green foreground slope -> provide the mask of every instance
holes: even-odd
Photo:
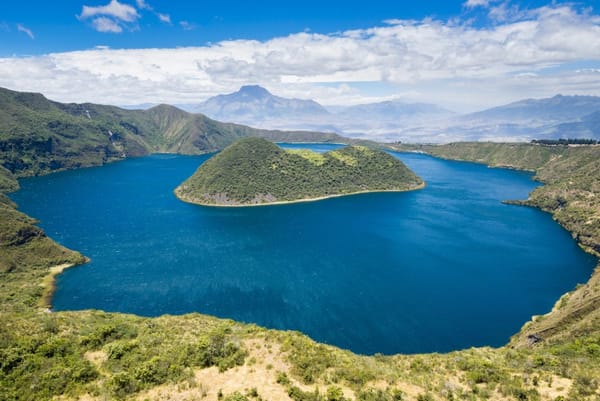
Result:
[[[349,146],[321,154],[305,150],[285,150],[266,140],[259,138],[248,138],[237,141],[201,165],[196,172],[176,189],[177,196],[186,201],[199,204],[236,206],[266,204],[312,199],[371,191],[401,191],[419,188],[424,183],[399,160],[384,152],[361,146]]]

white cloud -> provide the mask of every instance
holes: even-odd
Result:
[[[145,0],[136,0],[136,3],[139,9],[145,9],[152,10],[152,7],[145,2]]]
[[[480,7],[487,7],[489,4],[489,0],[467,0],[463,5],[463,6],[469,8]]]
[[[496,6],[490,7],[488,15],[491,20],[497,22],[502,23],[521,20],[530,17],[531,11],[521,9],[518,5],[510,4],[509,0],[506,0]]]
[[[196,29],[197,26],[187,21],[180,21],[179,24],[183,29],[187,31]]]
[[[154,8],[144,0],[136,0],[137,7],[141,10],[147,10],[155,14],[158,19],[162,22],[170,25],[172,24],[170,15],[164,13],[160,13],[154,10]]]
[[[129,5],[120,3],[118,0],[111,0],[110,4],[103,6],[88,6],[84,5],[81,13],[79,16],[80,19],[84,19],[97,16],[109,16],[122,21],[129,22],[135,22],[139,17],[139,15],[134,7]]]
[[[32,40],[36,38],[35,37],[32,31],[21,24],[17,24],[17,30],[24,33],[32,39]]]
[[[89,101],[118,104],[136,104],[150,102],[185,103],[197,102],[215,94],[232,91],[249,82],[266,85],[277,94],[316,99],[324,103],[359,103],[362,97],[383,98],[366,90],[355,92],[357,87],[367,88],[366,82],[396,88],[399,93],[412,93],[412,100],[440,103],[452,109],[464,110],[542,94],[575,93],[600,95],[600,75],[592,71],[576,72],[582,69],[568,66],[587,60],[586,69],[600,68],[600,17],[567,5],[545,7],[528,11],[526,18],[502,22],[483,28],[427,19],[420,21],[393,21],[393,24],[326,35],[304,32],[265,41],[233,40],[200,47],[165,49],[96,49],[34,57],[0,59],[0,85],[19,90],[35,90],[61,101]],[[102,29],[118,29],[106,22]],[[183,29],[192,25],[181,21]],[[347,87],[352,87],[351,97]]]
[[[166,14],[156,13],[156,14],[160,21],[164,23],[171,24],[171,19],[170,15]]]
[[[121,33],[123,29],[118,23],[111,19],[106,17],[98,17],[92,20],[92,25],[94,29],[100,32]]]
[[[111,0],[110,3],[104,6],[88,6],[84,5],[78,19],[83,20],[91,19],[91,26],[96,30],[100,32],[121,33],[126,26],[134,30],[136,21],[141,17],[135,8],[127,4],[123,4],[116,0]],[[143,5],[145,3],[141,1]]]

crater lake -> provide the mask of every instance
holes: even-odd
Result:
[[[150,316],[196,312],[258,324],[270,328],[299,330],[317,340],[361,353],[399,353],[440,352],[475,346],[505,344],[532,315],[547,313],[561,295],[588,279],[597,260],[580,249],[567,231],[554,222],[550,215],[532,208],[502,204],[501,200],[524,199],[537,185],[528,173],[493,168],[471,163],[447,161],[419,154],[392,153],[428,183],[423,190],[400,193],[372,193],[297,204],[242,208],[201,207],[179,201],[172,191],[210,156],[155,155],[106,165],[20,180],[21,189],[10,196],[24,212],[40,220],[40,226],[56,241],[91,258],[91,262],[68,270],[58,278],[53,304],[55,310],[101,309]],[[285,147],[303,147],[325,152],[338,145],[281,144]]]

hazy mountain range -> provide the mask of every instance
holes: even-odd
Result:
[[[492,140],[525,141],[536,138],[556,138],[579,137],[600,139],[600,97],[590,96],[565,96],[559,95],[545,99],[528,99],[473,113],[460,115],[434,104],[405,102],[398,100],[344,107],[327,108],[312,100],[290,99],[276,96],[260,86],[242,86],[238,92],[213,97],[202,103],[179,106],[192,112],[201,113],[218,120],[238,123],[268,129],[312,130],[336,133],[352,137],[368,138],[383,141],[426,142],[445,142],[463,140]]]
[[[445,125],[436,127],[428,126],[429,132],[434,133],[441,130],[445,130],[445,135],[461,140],[504,140],[508,141],[538,139],[575,138],[600,138],[600,132],[598,123],[594,124],[594,114],[600,112],[600,97],[590,96],[569,96],[557,95],[551,98],[539,99],[528,99],[515,102],[502,106],[460,116],[444,121]]]
[[[519,101],[505,105],[466,115],[464,118],[470,120],[488,120],[511,122],[533,122],[537,123],[560,122],[579,119],[584,116],[600,110],[600,97],[588,96],[569,96],[557,95],[551,98],[541,99],[528,99]]]
[[[167,151],[172,151],[171,147],[180,146],[203,150],[216,149],[202,134],[202,129],[210,120],[205,115],[216,120],[251,126],[259,129],[305,131],[332,133],[352,138],[369,139],[384,142],[422,142],[443,143],[461,141],[528,141],[533,139],[582,138],[600,139],[600,96],[556,96],[544,99],[528,99],[468,114],[457,114],[434,104],[405,102],[398,100],[344,107],[325,107],[312,100],[290,99],[276,96],[260,86],[244,86],[238,91],[230,94],[215,96],[202,103],[170,106],[148,104],[129,106],[119,109],[115,107],[94,105],[63,105],[58,108],[71,114],[89,116],[82,111],[99,112],[108,124],[108,114],[124,122],[132,118],[152,128],[144,132],[154,132],[158,128],[148,125],[147,120],[154,120],[154,124],[159,124],[157,118],[167,110],[169,116],[178,115],[173,124],[179,131],[169,138]],[[19,99],[34,95],[3,90],[0,95],[14,94]],[[142,138],[134,136],[128,142],[130,148]],[[140,146],[146,150],[149,144],[145,143]],[[232,124],[226,129],[237,130]],[[331,135],[327,140],[335,140],[336,136]]]
[[[242,86],[238,92],[213,97],[200,104],[192,105],[179,105],[189,111],[201,113],[218,120],[233,122],[271,129],[312,130],[337,133],[355,137],[382,136],[378,134],[392,134],[399,129],[429,121],[434,121],[454,115],[454,113],[432,104],[418,103],[407,103],[400,101],[390,101],[345,107],[337,107],[329,109],[312,100],[290,99],[273,95],[262,86]]]

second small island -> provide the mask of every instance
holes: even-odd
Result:
[[[179,199],[191,203],[209,206],[253,206],[308,201],[367,192],[405,191],[423,188],[424,182],[396,158],[385,152],[362,146],[349,146],[323,153],[319,153],[308,150],[285,150],[273,143],[261,138],[246,138],[237,141],[202,164],[192,176],[175,189],[175,194]]]

